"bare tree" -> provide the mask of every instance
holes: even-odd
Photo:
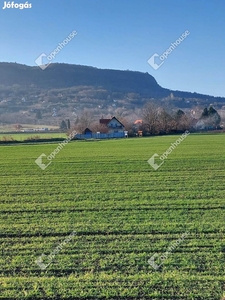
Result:
[[[79,132],[82,133],[85,129],[90,127],[93,121],[93,116],[91,112],[92,111],[86,110],[85,110],[80,114],[82,115],[78,116],[76,123],[76,127]]]
[[[143,123],[144,126],[147,132],[148,132],[151,134],[157,134],[159,131],[159,107],[154,104],[155,103],[149,102],[143,109],[142,115]]]
[[[94,122],[91,124],[91,129],[93,132],[97,132],[106,133],[108,131],[107,128],[103,128],[103,127],[99,122],[99,120]]]
[[[127,117],[123,117],[121,118],[117,118],[124,126],[126,131],[128,131],[128,135],[131,136],[135,135],[134,134],[134,127],[133,129],[134,120],[132,120],[132,118]]]
[[[174,118],[175,122],[175,129],[179,131],[184,131],[190,128],[191,121],[191,117],[186,115],[182,110],[178,110],[175,114]]]
[[[159,131],[162,133],[168,133],[172,131],[174,127],[174,120],[170,114],[163,108],[162,107],[159,111],[158,117],[159,121]]]

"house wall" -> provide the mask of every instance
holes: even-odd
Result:
[[[123,132],[124,130],[124,128],[117,120],[113,119],[108,123],[107,127],[108,127],[110,133],[113,132]]]

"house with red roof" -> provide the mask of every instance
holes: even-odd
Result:
[[[99,121],[100,126],[102,127],[102,131],[104,132],[111,133],[123,133],[125,129],[125,126],[115,117],[110,118],[112,119],[107,119],[101,118]]]
[[[82,134],[76,134],[75,137],[77,139],[101,139],[120,138],[126,138],[128,137],[128,133],[129,132],[125,131],[125,126],[115,117],[110,118],[112,119],[106,119],[102,118],[99,120],[100,128],[98,132],[94,133],[88,128],[86,128]]]

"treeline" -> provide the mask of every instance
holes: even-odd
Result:
[[[139,130],[142,129],[144,134],[148,134],[152,135],[174,133],[179,132],[183,132],[186,130],[200,130],[221,129],[220,126],[221,118],[217,111],[211,106],[209,108],[205,108],[202,113],[199,119],[195,119],[190,115],[185,114],[183,110],[178,110],[174,113],[167,112],[164,108],[156,106],[154,103],[148,103],[143,110],[142,118],[143,122],[141,127],[139,127]]]
[[[183,132],[187,130],[209,130],[222,129],[220,126],[221,118],[217,111],[211,106],[209,108],[205,108],[201,114],[200,118],[196,119],[190,114],[187,114],[179,108],[176,112],[169,112],[164,108],[159,106],[152,102],[150,102],[144,106],[140,114],[140,120],[136,121],[132,118],[119,116],[115,115],[115,116],[125,127],[129,134],[129,136],[133,136],[137,135],[141,132],[142,135],[150,135],[169,134],[174,133]],[[83,133],[86,128],[88,128],[93,132],[102,131],[103,129],[99,122],[90,110],[84,110],[77,118],[74,124],[70,126],[70,122],[68,119],[61,122],[60,129],[65,132],[65,131],[69,132],[75,130],[79,133]]]

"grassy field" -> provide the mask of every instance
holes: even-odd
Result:
[[[1,256],[0,299],[148,299],[156,299],[221,300],[225,290],[225,276],[224,272],[225,256],[225,135],[195,135],[191,134],[171,153],[160,168],[156,172],[146,161],[155,153],[162,154],[179,136],[172,136],[87,142],[72,141],[61,150],[44,171],[36,165],[35,159],[44,152],[48,156],[58,144],[2,146],[0,150],[1,191],[0,196],[1,211],[0,228]],[[156,254],[155,263],[162,266],[156,270],[148,261]],[[180,240],[185,233],[185,239]]]
[[[60,128],[58,126],[46,125],[42,124],[38,124],[34,125],[35,124],[19,124],[24,128],[30,128],[34,129],[39,128],[45,128],[54,129],[56,130]],[[2,125],[0,122],[0,132],[7,132],[5,133],[13,131],[17,130],[15,128],[15,124]]]
[[[40,132],[34,132],[32,133],[24,133],[6,134],[0,134],[0,141],[9,141],[13,139],[13,140],[18,141],[23,141],[27,139],[31,139],[37,137],[38,137],[41,139],[61,138],[65,138],[67,137],[66,133],[58,133],[50,132],[46,133]]]

